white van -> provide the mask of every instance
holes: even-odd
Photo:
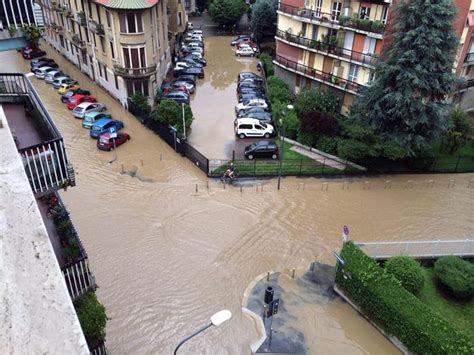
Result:
[[[258,120],[259,119],[247,118],[236,119],[234,130],[235,128],[235,133],[239,138],[243,139],[247,137],[262,137],[269,138],[275,134],[275,131],[273,125],[263,123]]]

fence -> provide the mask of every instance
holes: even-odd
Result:
[[[93,355],[105,355],[107,354],[107,350],[105,341],[103,341],[93,348],[90,349],[90,354]]]
[[[368,255],[378,260],[382,260],[387,259],[393,256],[402,255],[407,255],[422,259],[428,259],[448,255],[452,255],[474,258],[474,240],[468,239],[462,240],[442,240],[420,241],[383,242],[354,242],[359,247]]]
[[[90,272],[87,256],[85,256],[78,261],[73,264],[69,266],[64,267],[62,270],[66,283],[69,292],[73,301],[77,299],[86,293],[90,291],[94,291],[96,287],[95,278],[91,271]]]

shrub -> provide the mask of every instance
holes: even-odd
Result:
[[[311,146],[309,147],[314,147],[316,144],[318,140],[318,139],[317,135],[314,134],[309,132],[305,132],[299,131],[297,137],[298,138],[297,141],[304,145]]]
[[[273,75],[267,78],[268,94],[269,99],[272,104],[277,101],[284,102],[288,102],[292,101],[292,94],[287,84],[281,79]]]
[[[145,96],[140,92],[137,92],[130,97],[131,104],[130,111],[135,115],[139,117],[142,121],[147,120],[149,116],[151,111],[151,107],[148,103],[148,98]]]
[[[305,132],[311,133],[317,135],[335,135],[339,133],[339,126],[337,120],[333,116],[323,112],[314,111],[312,112],[304,112],[300,117],[300,131]]]
[[[179,132],[183,133],[183,123],[182,110],[181,105],[172,100],[163,100],[155,111],[152,112],[151,116],[154,121],[160,122],[175,127]],[[189,105],[185,105],[185,117],[186,131],[190,128],[193,120],[193,116],[192,111]]]
[[[401,286],[399,281],[392,275],[382,268],[372,259],[366,255],[351,242],[346,242],[340,254],[346,263],[342,266],[338,265],[336,273],[336,283],[354,303],[358,305],[362,311],[389,334],[395,336],[413,353],[426,354],[474,354],[474,342],[463,333],[455,328],[437,313],[433,311],[425,304]]]
[[[317,149],[327,153],[330,154],[337,154],[337,150],[339,139],[338,137],[334,137],[328,136],[322,135],[324,136],[320,136],[317,142],[316,147]]]
[[[276,102],[272,102],[272,110],[273,120],[280,134],[284,134],[282,128],[280,125],[280,119],[285,126],[285,131],[284,133],[285,137],[295,140],[297,136],[300,123],[296,114],[295,110],[288,111],[287,106],[289,102],[274,101]]]
[[[302,114],[307,112],[318,111],[330,114],[334,116],[338,114],[339,110],[340,103],[340,99],[328,92],[324,91],[320,89],[316,89],[306,88],[299,93],[296,98],[295,103],[295,110],[300,118]]]
[[[412,258],[407,256],[399,256],[390,258],[385,264],[385,269],[401,282],[401,285],[411,293],[415,294],[423,287],[424,283],[424,274],[422,268],[418,262]]]
[[[260,61],[262,62],[264,71],[267,78],[274,75],[274,73],[273,58],[269,55],[264,53],[260,55]]]
[[[105,340],[105,330],[107,319],[105,308],[97,299],[95,293],[91,292],[81,297],[80,299],[74,302],[75,309],[83,331],[89,345]]]
[[[459,298],[471,298],[474,294],[474,264],[455,256],[445,256],[437,260],[434,267],[435,274],[437,279],[446,290],[452,295]]]

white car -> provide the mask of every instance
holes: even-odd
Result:
[[[73,113],[74,117],[82,119],[85,115],[86,114],[90,112],[99,112],[103,111],[105,108],[104,104],[98,103],[94,103],[86,102],[80,104],[73,109]]]
[[[262,99],[251,99],[240,103],[235,106],[235,110],[236,114],[243,110],[254,107],[260,107],[264,109],[268,109],[268,105],[266,101]]]
[[[55,68],[47,67],[40,67],[35,73],[35,77],[39,79],[44,79],[47,74],[48,73],[56,70]]]
[[[239,47],[239,49],[248,48],[252,49],[252,50],[254,53],[258,53],[258,49],[257,47],[253,47],[250,45],[246,43],[242,44]]]
[[[249,46],[241,46],[241,47],[237,49],[235,53],[237,57],[244,56],[248,56],[252,57],[256,55],[253,49]]]
[[[178,71],[180,70],[194,67],[201,68],[203,67],[203,65],[199,63],[191,64],[184,62],[178,62],[175,64],[174,71]]]
[[[201,35],[187,35],[184,39],[184,41],[191,42],[195,41],[199,42],[203,42],[203,39]]]
[[[201,30],[194,30],[188,33],[191,35],[197,35],[202,37],[203,35],[203,31]]]
[[[45,78],[45,82],[52,84],[56,78],[58,78],[65,75],[65,74],[58,70],[54,70],[46,74]]]
[[[241,118],[236,120],[234,129],[236,134],[239,138],[243,139],[247,137],[262,137],[269,138],[275,134],[274,126],[262,122],[257,119],[251,118]]]

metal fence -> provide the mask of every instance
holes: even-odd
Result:
[[[73,301],[77,299],[86,293],[90,291],[94,291],[96,287],[95,277],[90,270],[88,262],[87,256],[83,257],[83,258],[71,265],[63,268],[62,270],[66,283],[69,293]]]
[[[90,354],[93,355],[105,355],[107,354],[107,350],[105,341],[102,342],[93,348],[90,349]]]
[[[370,242],[353,242],[359,247],[368,255],[376,259],[382,260],[387,259],[393,256],[402,255],[407,255],[422,259],[434,258],[447,255],[454,255],[462,257],[474,257],[474,240],[470,239],[465,239],[463,240],[440,240],[418,241]]]
[[[201,153],[198,150],[191,146],[188,142],[184,141],[183,143],[184,147],[184,155],[198,167],[207,175],[209,175],[209,160]]]

